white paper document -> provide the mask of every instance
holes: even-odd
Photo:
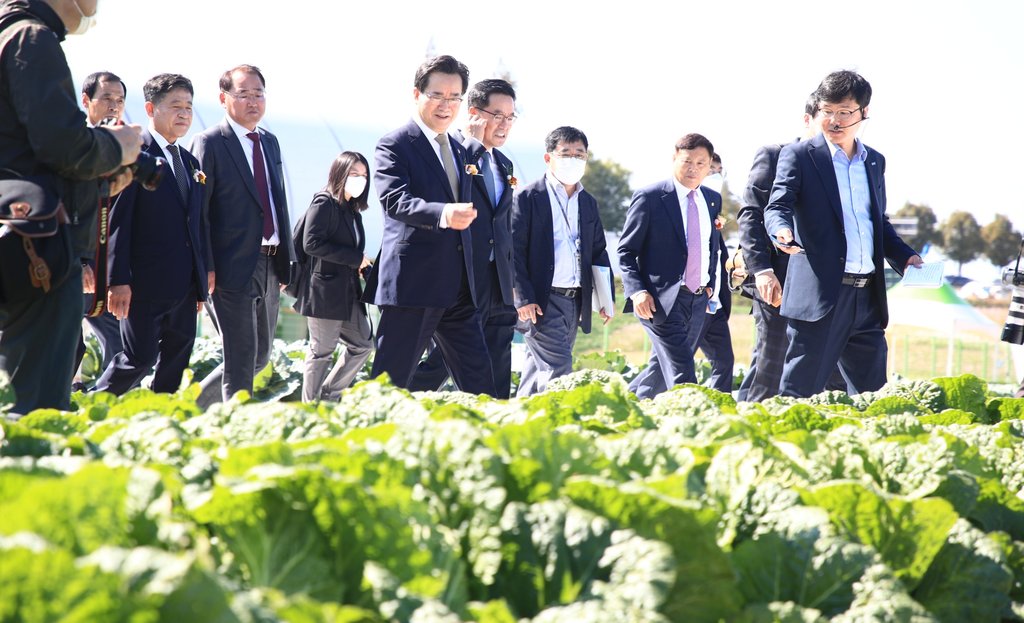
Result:
[[[944,273],[944,262],[929,262],[924,264],[919,268],[912,266],[906,268],[903,278],[900,283],[906,287],[938,288],[942,285]]]
[[[608,316],[613,317],[615,313],[613,298],[611,289],[612,284],[610,267],[596,265],[592,265],[593,290],[592,301],[592,308],[595,313],[603,308]]]

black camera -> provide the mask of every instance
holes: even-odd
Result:
[[[1024,273],[1021,266],[1021,257],[1024,252],[1024,238],[1022,238],[1021,245],[1015,265],[1004,269],[1002,273],[1002,283],[1012,287],[1010,306],[1007,319],[1001,335],[1001,340],[1008,343],[1020,345],[1024,343]]]
[[[152,156],[151,154],[141,151],[135,162],[119,170],[127,169],[131,171],[135,180],[145,189],[149,191],[155,191],[159,186],[163,178],[168,163],[164,158]],[[121,121],[113,117],[106,117],[99,122],[98,126],[107,126],[124,125]]]

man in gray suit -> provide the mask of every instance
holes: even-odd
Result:
[[[259,69],[251,65],[240,65],[225,72],[220,79],[220,102],[228,114],[222,122],[195,137],[190,150],[200,161],[206,184],[204,203],[210,252],[206,263],[211,273],[212,307],[210,311],[223,340],[224,361],[203,382],[199,404],[205,406],[217,401],[219,388],[225,401],[240,389],[252,392],[254,375],[268,363],[278,318],[280,286],[289,282],[294,252],[289,240],[291,230],[285,193],[281,152],[277,137],[258,126],[266,111],[265,80]]]

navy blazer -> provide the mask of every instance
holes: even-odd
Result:
[[[737,218],[739,233],[739,243],[748,276],[743,285],[743,294],[753,297],[757,291],[754,285],[756,274],[761,271],[772,269],[780,283],[784,283],[788,265],[788,256],[772,244],[765,227],[764,210],[769,203],[782,144],[773,144],[761,147],[756,153],[742,198],[743,202]]]
[[[199,161],[206,176],[206,188],[203,208],[206,219],[210,252],[206,263],[216,274],[216,285],[231,290],[247,289],[254,273],[262,242],[263,211],[255,185],[253,174],[238,138],[225,118],[220,124],[211,127],[194,137],[190,149]],[[261,148],[269,173],[269,179],[277,220],[277,230],[281,242],[274,258],[275,273],[282,284],[289,283],[291,266],[295,261],[285,189],[281,151],[276,136],[257,127],[261,140]]]
[[[770,202],[765,211],[766,230],[772,234],[788,227],[807,252],[790,256],[780,312],[784,317],[806,321],[820,320],[833,309],[837,301],[846,262],[846,244],[842,206],[830,151],[823,136],[819,135],[809,140],[785,146],[781,152]],[[887,260],[898,273],[902,274],[907,262],[916,252],[902,241],[886,217],[885,158],[868,146],[865,164],[869,186],[874,247],[873,259],[875,278],[871,285],[881,305],[881,328],[886,327],[888,319],[883,259]]]
[[[307,256],[309,279],[304,292],[299,293],[295,306],[297,312],[307,317],[333,320],[352,321],[353,303],[361,300],[362,289],[358,270],[364,256],[365,232],[360,213],[347,206],[340,205],[328,192],[318,192],[314,197],[305,217],[302,246]],[[365,308],[360,302],[360,308],[365,315]]]
[[[492,151],[492,165],[501,172],[501,194],[497,206],[493,206],[485,185],[483,174],[472,176],[472,201],[479,214],[471,225],[477,287],[481,288],[480,279],[490,279],[489,258],[492,250],[495,258],[495,265],[503,301],[507,305],[513,305],[513,284],[511,210],[513,202],[513,189],[509,183],[509,178],[513,177],[513,166],[511,161],[495,147]],[[479,167],[480,158],[486,150],[481,142],[471,137],[463,139],[467,162]]]
[[[384,213],[382,245],[373,269],[368,277],[363,301],[380,305],[448,308],[456,302],[461,287],[464,270],[475,302],[472,236],[469,228],[459,231],[438,226],[446,203],[472,202],[470,177],[465,170],[465,151],[463,146],[448,136],[460,181],[458,197],[453,196],[445,171],[429,139],[411,119],[407,124],[381,138],[376,146],[374,182]]]
[[[543,311],[547,308],[554,271],[554,237],[551,205],[545,177],[525,186],[515,197],[512,209],[513,256],[514,272],[514,306],[518,308],[531,303],[539,305]],[[589,333],[591,326],[593,281],[592,266],[597,265],[610,267],[604,230],[600,219],[596,200],[584,189],[578,195],[582,294],[579,324],[584,333]]]
[[[621,234],[618,249],[619,261],[626,298],[624,312],[629,313],[633,311],[632,295],[644,289],[657,299],[653,320],[654,325],[663,322],[673,307],[683,280],[688,256],[687,242],[678,195],[673,179],[669,179],[643,188],[634,193]],[[709,248],[709,281],[703,285],[713,287],[717,273],[720,234],[712,226],[706,235]],[[721,194],[701,185],[712,225],[721,211]]]
[[[108,251],[109,285],[130,285],[133,299],[178,302],[195,286],[198,300],[207,300],[207,279],[204,259],[206,251],[202,212],[204,187],[193,178],[199,168],[199,161],[182,147],[181,155],[188,179],[189,195],[187,202],[182,199],[175,177],[172,162],[168,162],[162,181],[154,191],[147,191],[137,183],[132,183],[116,199],[110,215],[110,235]],[[165,154],[148,130],[143,130],[143,150],[153,156],[165,158]]]

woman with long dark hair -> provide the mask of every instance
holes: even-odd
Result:
[[[360,153],[347,151],[340,154],[331,165],[326,188],[315,195],[305,217],[303,248],[307,256],[308,284],[299,295],[294,309],[307,318],[310,337],[302,389],[303,401],[337,400],[342,390],[349,386],[369,356],[373,345],[365,305],[360,302],[362,287],[360,280],[362,271],[371,265],[370,259],[364,254],[365,236],[360,212],[367,208],[369,165]],[[332,369],[331,362],[334,349],[340,343],[342,349]]]

